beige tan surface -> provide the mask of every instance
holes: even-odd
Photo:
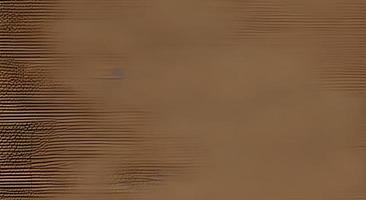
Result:
[[[171,200],[240,199],[263,200],[302,199],[306,200],[365,199],[365,95],[366,71],[365,62],[366,4],[361,0],[343,0],[296,1],[282,0],[147,0],[8,0],[0,3],[0,199],[8,200],[19,199],[128,199]]]

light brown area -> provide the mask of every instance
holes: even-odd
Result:
[[[47,49],[25,52],[5,48],[6,39],[1,39],[0,48],[8,57],[25,62],[24,66],[42,66],[48,79],[36,94],[50,98],[54,96],[60,109],[50,118],[58,132],[50,139],[44,155],[35,153],[30,162],[45,179],[38,179],[33,175],[28,184],[32,186],[39,181],[39,190],[30,192],[29,198],[64,199],[202,199],[312,199],[361,199],[365,197],[364,122],[364,82],[364,39],[366,19],[364,2],[340,0],[335,1],[213,0],[196,1],[190,0],[139,0],[73,1],[63,0],[44,8],[57,17],[51,18],[43,17],[39,29],[29,31],[25,39],[14,37],[20,48],[29,41],[34,45],[46,44]],[[39,43],[30,35],[37,30],[52,41],[41,38]],[[47,172],[48,162],[56,162],[56,175]],[[46,155],[52,157],[38,166],[33,163]],[[45,105],[44,111],[34,115],[34,122],[51,108]],[[24,20],[29,24],[36,23],[37,17]],[[13,199],[19,189],[13,189],[14,196],[8,195],[5,199]],[[4,33],[17,35],[8,27]],[[31,60],[37,55],[41,55],[41,61]],[[23,101],[14,90],[16,100]],[[62,113],[70,113],[70,118],[64,117]],[[2,147],[4,154],[10,150]],[[51,93],[60,90],[64,92],[56,94]],[[78,104],[65,104],[70,101]]]

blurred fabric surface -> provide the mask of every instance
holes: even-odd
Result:
[[[188,200],[220,199],[285,200],[289,199],[324,200],[366,199],[365,155],[366,29],[366,1],[360,0],[147,0],[0,0],[0,200],[40,199],[53,200],[111,199]]]

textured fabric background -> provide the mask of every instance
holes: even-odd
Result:
[[[0,200],[91,200],[95,199],[200,200],[242,199],[259,200],[337,200],[366,199],[365,127],[366,113],[366,2],[362,0],[0,0]]]

